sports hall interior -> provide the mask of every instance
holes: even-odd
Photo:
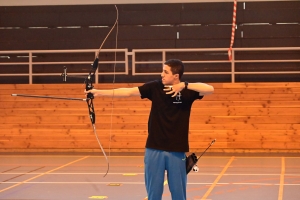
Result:
[[[32,0],[23,2],[15,1],[0,1],[0,199],[10,200],[89,199],[142,200],[147,198],[144,184],[143,165],[149,113],[152,104],[149,100],[138,97],[96,97],[93,101],[96,133],[91,123],[85,93],[85,81],[90,73],[96,52],[100,49],[98,68],[93,77],[93,84],[95,89],[110,89],[139,86],[149,81],[160,79],[163,64],[166,60],[174,58],[182,60],[186,67],[182,81],[207,83],[214,87],[214,93],[194,102],[191,111],[189,133],[190,154],[202,155],[198,162],[199,172],[188,173],[187,199],[192,200],[278,200],[299,200],[300,183],[300,1],[238,0],[234,6],[235,0],[176,1],[114,0],[75,2],[68,0],[57,2],[47,1],[37,2]],[[166,180],[163,200],[171,199]],[[74,98],[83,100],[71,100],[62,98]],[[215,138],[216,142],[207,149]],[[47,97],[63,97],[58,99]]]

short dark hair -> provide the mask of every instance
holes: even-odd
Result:
[[[163,64],[170,66],[168,67],[170,67],[173,74],[179,74],[179,79],[181,78],[184,72],[184,65],[181,60],[175,59],[170,59],[168,60]]]

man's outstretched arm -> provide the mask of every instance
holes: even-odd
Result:
[[[87,91],[83,91],[86,93],[91,93],[96,97],[100,96],[107,97],[113,97],[111,96],[118,97],[125,97],[136,96],[140,96],[140,92],[138,88],[139,87],[133,87],[131,88],[122,88],[107,90],[102,90],[94,89]]]

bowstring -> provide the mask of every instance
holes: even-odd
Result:
[[[100,46],[96,55],[97,58],[99,58],[99,55],[102,48],[105,42],[113,30],[116,26],[117,24],[116,35],[116,48],[117,50],[117,46],[118,28],[118,19],[119,15],[117,6],[115,5],[117,15],[116,20],[114,24]],[[109,162],[109,158],[107,157],[105,152],[101,144],[97,134],[95,126],[93,126],[96,139],[102,151],[107,163],[107,170],[104,176],[102,177],[104,177],[108,174],[110,165]],[[112,102],[112,107],[110,129],[109,146],[109,156],[110,158],[110,154],[111,150],[110,151],[111,142],[112,124],[113,106],[114,95],[114,91],[113,89]],[[113,85],[115,82],[115,77],[116,59],[116,51],[115,52],[115,57],[114,68]]]
[[[113,80],[112,84],[113,86],[111,104],[111,110],[110,121],[110,125],[109,142],[109,158],[111,154],[111,143],[113,123],[114,104],[114,97],[115,93],[114,92],[114,88],[116,77],[116,65],[117,55],[117,51],[116,52],[115,50],[114,58],[115,60],[113,68]],[[117,50],[118,46],[118,15],[119,15],[117,6],[115,4],[116,11],[117,11],[116,28],[115,45],[116,43],[115,49]]]

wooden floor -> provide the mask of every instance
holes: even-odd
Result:
[[[107,169],[107,164],[103,156],[91,155],[0,155],[0,200],[85,200],[98,199],[121,200],[144,200],[147,196],[144,185],[143,160],[143,154],[134,155],[114,155],[109,157],[110,170],[107,176],[103,177]],[[188,175],[187,198],[191,200],[300,200],[300,157],[275,155],[275,156],[232,155],[214,156],[209,154],[203,156],[200,160],[198,165],[200,169],[198,173],[192,172]],[[166,181],[163,196],[163,200],[170,200],[171,198]]]

